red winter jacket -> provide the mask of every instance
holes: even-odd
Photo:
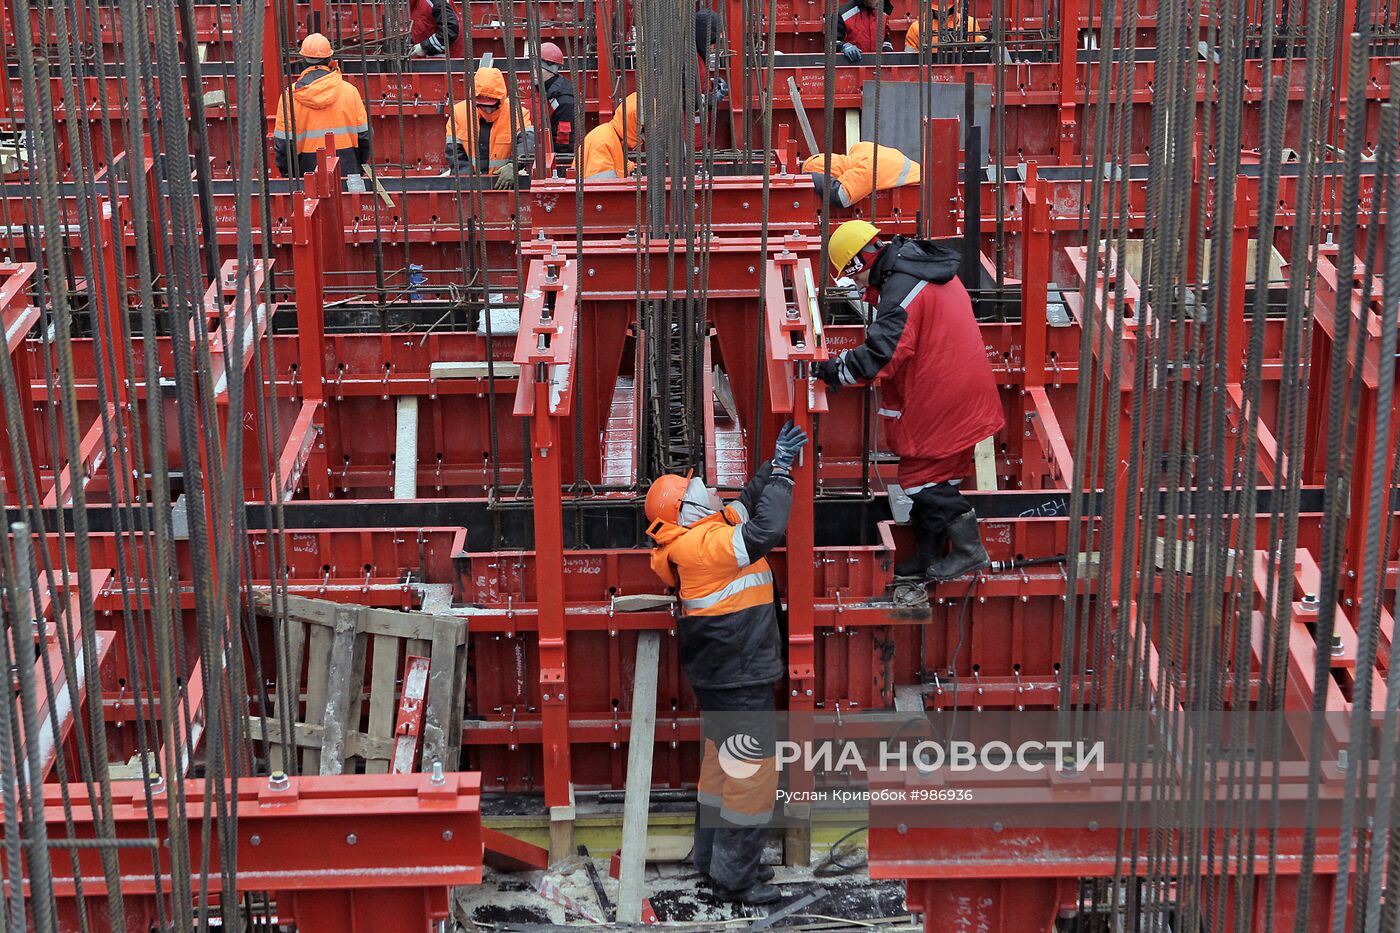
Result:
[[[878,50],[882,44],[890,42],[890,32],[889,21],[893,8],[892,0],[885,0],[883,20],[884,30],[882,37],[878,32],[877,13],[874,9],[868,9],[861,4],[860,0],[849,0],[838,9],[835,34],[838,52],[844,43],[854,44],[863,52],[872,53]]]
[[[956,274],[960,260],[958,249],[946,243],[895,236],[875,259],[866,300],[878,308],[863,345],[840,353],[837,370],[842,383],[849,385],[881,378],[880,414],[887,418],[887,438],[899,458],[898,479],[904,489],[962,477],[966,471],[966,452],[1004,426],[1004,416],[994,376],[968,294]]]
[[[410,41],[414,44],[425,43],[425,50],[429,56],[441,55],[446,48],[452,58],[461,58],[464,53],[464,43],[461,33],[461,24],[457,13],[450,0],[410,0],[409,10],[411,19]]]

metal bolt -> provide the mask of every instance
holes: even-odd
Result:
[[[446,842],[450,842],[453,838],[453,832],[450,830],[445,830],[442,834],[442,839]]]
[[[545,694],[542,699],[546,702],[552,702],[552,694]]]
[[[273,791],[282,791],[288,789],[290,785],[290,781],[288,776],[283,770],[275,770],[269,775],[268,784],[268,788]]]
[[[166,785],[162,775],[158,774],[152,774],[149,781],[150,794],[153,796],[164,794],[166,790]]]
[[[1313,612],[1318,610],[1320,603],[1317,594],[1311,593],[1305,593],[1301,601],[1301,608],[1305,611]]]
[[[353,833],[346,835],[346,845],[356,845],[358,841],[357,835]]]
[[[809,688],[805,690],[805,695],[809,697],[813,696],[813,690]]]
[[[1341,656],[1344,652],[1344,647],[1342,638],[1340,634],[1333,633],[1331,641],[1331,651],[1333,656]]]
[[[1092,832],[1096,832],[1099,828],[1099,823],[1095,820],[1091,820],[1088,825],[1088,829]]]
[[[902,835],[907,834],[908,830],[907,824],[902,823],[897,824],[897,832]]]
[[[261,839],[260,835],[254,834],[249,838],[250,845],[255,847],[261,845]]]
[[[442,762],[436,759],[433,763],[431,772],[430,783],[436,786],[440,786],[446,783]]]
[[[992,824],[992,828],[994,832],[999,833],[1003,832],[1003,824],[998,821]]]

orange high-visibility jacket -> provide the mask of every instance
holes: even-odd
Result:
[[[488,141],[488,170],[494,171],[514,159],[527,157],[525,153],[516,151],[518,133],[533,126],[528,108],[520,107],[521,124],[516,126],[503,73],[495,67],[484,67],[476,71],[470,98],[457,103],[446,127],[446,146],[449,165],[463,171],[478,170],[478,148],[480,141],[480,124],[484,119],[491,126]],[[482,117],[475,105],[476,96],[490,97],[501,102],[500,107],[490,119]]]
[[[638,144],[640,124],[637,95],[633,93],[626,98],[622,107],[615,111],[610,122],[596,127],[585,136],[582,154],[582,173],[584,178],[621,178],[630,175],[635,166],[626,158],[626,150],[635,150]]]
[[[985,35],[979,31],[979,27],[975,17],[969,14],[965,19],[965,31],[967,41],[982,43],[986,41]],[[917,16],[908,29],[905,39],[905,50],[918,50],[919,46],[920,32]],[[957,18],[956,10],[948,10],[942,14],[942,30],[951,33],[956,30]],[[937,49],[939,42],[938,30],[934,30],[930,37],[930,48]]]
[[[833,202],[847,207],[869,196],[873,190],[883,190],[921,182],[920,165],[895,148],[880,145],[878,163],[875,158],[876,146],[867,140],[855,144],[847,155],[832,154],[830,177],[837,185],[833,193]],[[822,173],[825,169],[825,154],[817,154],[805,161],[802,167],[803,173]],[[873,181],[873,171],[878,171],[878,184]]]
[[[344,78],[336,64],[308,67],[299,75],[292,88],[290,98],[285,92],[280,99],[273,132],[274,148],[279,166],[290,175],[291,152],[297,153],[299,173],[304,174],[315,169],[315,152],[323,147],[325,134],[333,134],[335,147],[341,159],[341,174],[359,174],[363,165],[370,161],[370,132],[366,109],[359,91]]]

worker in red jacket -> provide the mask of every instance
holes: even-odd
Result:
[[[877,11],[877,4],[881,0],[847,0],[838,11],[835,34],[837,47],[850,62],[857,63],[861,61],[863,53],[872,53],[879,49],[888,52],[893,50],[889,25],[889,17],[893,10],[892,0],[884,0],[883,17]]]
[[[918,544],[916,558],[896,564],[895,576],[941,582],[984,568],[990,562],[980,538],[975,511],[957,487],[973,470],[974,446],[1004,427],[1004,411],[967,290],[956,276],[960,262],[959,250],[947,243],[896,236],[886,242],[879,240],[879,230],[864,220],[843,223],[831,236],[829,254],[833,271],[866,289],[865,300],[878,308],[863,344],[815,365],[814,373],[834,388],[881,379],[880,415],[889,419],[886,437],[899,459],[898,482],[913,501],[911,520]]]
[[[410,57],[416,58],[440,56],[449,51],[451,57],[459,59],[464,56],[464,44],[462,36],[460,19],[450,0],[409,0],[410,26]]]
[[[655,543],[650,566],[666,585],[678,589],[681,612],[677,625],[680,661],[702,710],[704,749],[698,785],[693,864],[723,898],[746,904],[772,904],[782,893],[770,882],[774,873],[760,863],[779,784],[774,742],[774,686],[785,674],[772,571],[765,556],[782,541],[788,523],[794,482],[789,472],[809,438],[790,421],[778,434],[773,459],[760,467],[736,501],[726,506],[702,479],[668,474],[653,481],[644,500],[649,532]]]

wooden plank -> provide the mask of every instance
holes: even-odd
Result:
[[[456,661],[459,633],[466,628],[463,622],[455,626],[444,624],[437,627],[431,642],[431,669],[429,675],[426,710],[424,715],[422,765],[426,771],[434,761],[440,761],[447,765],[447,746],[452,700],[455,693]],[[460,729],[459,735],[450,738],[455,748],[460,746]]]
[[[279,698],[283,689],[290,690],[290,715],[295,722],[302,717],[301,705],[302,663],[305,654],[306,626],[298,621],[287,619],[285,623],[286,627],[286,644],[287,670],[291,680],[289,684],[283,684],[279,670],[278,690]],[[271,770],[288,770],[289,764],[284,758],[283,751],[279,746],[269,750],[269,761]]]
[[[430,665],[429,658],[409,655],[406,660],[403,676],[403,688],[398,705],[397,721],[394,727],[394,744],[391,764],[392,772],[398,774],[412,774],[418,737],[420,733]]]
[[[417,485],[419,409],[418,396],[402,396],[397,399],[396,414],[394,477],[394,499],[412,499],[417,497]]]
[[[389,635],[401,638],[433,639],[439,625],[444,624],[457,627],[465,639],[465,616],[394,610],[372,607],[356,607],[362,609],[356,631],[373,635]],[[333,628],[335,624],[335,608],[346,603],[288,594],[285,598],[288,617],[307,624]],[[270,590],[254,590],[255,605],[260,612],[270,611]]]
[[[345,746],[347,755],[388,760],[393,750],[393,740],[370,736],[353,730],[347,733]],[[296,723],[292,727],[293,743],[300,748],[319,751],[324,743],[325,726]],[[248,716],[247,721],[248,736],[253,740],[276,744],[282,741],[282,729],[276,719],[267,719],[264,731],[264,721],[255,716]]]
[[[462,735],[466,701],[468,644],[465,639],[456,649],[457,656],[455,672],[453,680],[454,686],[451,709],[446,726],[444,767],[449,770],[460,770],[461,761]]]
[[[821,152],[819,148],[802,100],[801,93],[794,77],[789,77],[788,82],[790,95],[803,137],[808,147],[807,157],[811,157]]]
[[[974,449],[975,474],[976,488],[981,491],[992,491],[997,489],[997,481],[995,447],[995,437],[988,437],[977,444]]]
[[[518,379],[520,370],[519,364],[497,361],[488,369],[487,361],[439,361],[430,364],[430,379],[478,378],[485,379],[493,375],[497,379]]]
[[[657,684],[660,648],[660,632],[646,631],[638,635],[631,714],[619,879],[618,923],[640,923],[644,893],[645,860],[655,729]]]
[[[308,650],[306,705],[305,722],[309,725],[321,726],[324,722],[331,664],[330,656],[334,637],[333,629],[320,625],[312,625],[310,631]],[[318,748],[305,750],[302,755],[301,774],[320,774],[321,754]]]
[[[338,608],[330,656],[328,688],[323,719],[324,735],[319,773],[326,775],[343,774],[345,754],[345,736],[348,731],[352,692],[358,694],[361,686],[352,682],[356,636],[355,629],[358,613],[355,607],[347,605]]]
[[[369,736],[393,740],[395,724],[395,691],[399,667],[399,647],[402,640],[386,635],[374,635],[373,642],[368,731]],[[368,774],[388,774],[389,760],[367,757],[365,769]]]

